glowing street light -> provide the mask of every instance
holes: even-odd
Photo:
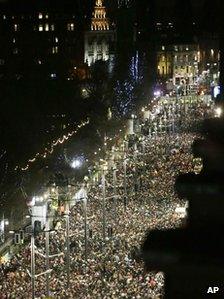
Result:
[[[73,160],[71,164],[71,166],[73,169],[77,169],[81,167],[82,163],[80,159],[77,158]]]
[[[154,93],[155,98],[156,97],[160,97],[161,95],[161,91],[159,90],[155,90]]]
[[[215,109],[215,116],[219,118],[220,118],[223,112],[221,107],[219,107]]]
[[[5,238],[5,227],[9,225],[9,220],[4,218],[4,214],[3,213],[3,217],[1,221],[0,222],[0,239],[4,244]]]

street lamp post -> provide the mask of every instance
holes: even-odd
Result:
[[[0,228],[1,228],[0,234],[1,232],[0,238],[1,236],[1,240],[4,244],[5,240],[5,226],[8,226],[9,225],[9,221],[8,220],[4,218],[4,212],[2,218],[2,219],[0,223],[1,224]]]
[[[31,238],[31,279],[32,295],[32,299],[35,299],[35,243],[34,230],[34,226],[32,227]],[[31,215],[32,217],[34,216],[32,215]]]
[[[127,200],[127,161],[126,154],[125,152],[123,164],[124,172],[124,207],[126,210]]]
[[[45,240],[46,254],[45,252],[46,256],[46,293],[48,297],[50,296],[50,292],[49,283],[50,278],[49,275],[50,277],[49,269],[50,271],[49,254],[49,216],[47,213],[46,226],[45,236]]]
[[[116,165],[113,165],[113,190],[114,196],[113,201],[114,211],[114,215],[117,220],[117,215],[116,204],[117,188],[117,178],[116,174],[117,168],[116,170]]]
[[[103,202],[102,200],[103,214],[102,220],[103,230],[103,239],[105,245],[106,233],[106,204],[105,200],[106,196],[105,179],[105,172],[106,168],[107,167],[103,166],[102,175],[102,196]]]
[[[66,266],[67,284],[67,288],[71,287],[70,286],[70,204],[69,200],[70,200],[68,193],[67,191],[67,193],[65,203],[65,213],[64,215],[66,223],[66,229],[65,233],[66,243]]]
[[[174,107],[172,107],[172,129],[173,135],[175,132],[175,120],[174,111]]]
[[[136,200],[137,192],[137,154],[138,152],[136,143],[135,142],[134,153],[134,192],[135,198]]]
[[[85,192],[83,193],[85,194],[83,200],[84,216],[84,226],[85,242],[85,261],[87,261],[88,244],[87,229],[87,197]]]

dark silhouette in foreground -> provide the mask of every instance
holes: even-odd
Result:
[[[223,237],[224,213],[224,123],[222,119],[209,119],[204,122],[202,132],[204,139],[196,140],[193,145],[193,156],[202,158],[203,162],[203,168],[200,174],[189,173],[181,175],[177,178],[175,187],[179,197],[189,200],[187,227],[178,229],[162,231],[151,231],[144,243],[142,248],[143,256],[147,270],[152,271],[156,270],[165,272],[165,298],[171,299],[210,298],[208,297],[224,298],[224,287],[223,283],[224,271],[224,261],[223,257],[224,247]],[[216,294],[211,292],[216,290]]]

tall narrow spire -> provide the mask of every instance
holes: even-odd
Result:
[[[105,30],[109,30],[109,20],[106,16],[106,10],[104,5],[103,7],[103,1],[101,0],[96,0],[95,8],[94,9],[93,16],[91,24],[91,30],[95,30],[100,31]]]

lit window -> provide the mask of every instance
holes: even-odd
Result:
[[[57,54],[58,52],[58,47],[56,46],[54,47],[52,47],[52,54]]]
[[[54,31],[55,29],[55,28],[54,24],[51,24],[51,31]]]
[[[47,20],[49,17],[49,15],[47,13],[45,17]]]
[[[41,24],[39,24],[39,31],[43,31],[43,25]]]
[[[55,42],[58,43],[58,39],[59,38],[55,37]]]
[[[67,30],[70,31],[74,31],[74,23],[68,23],[67,26]]]
[[[3,19],[6,20],[6,15],[3,15]]]
[[[12,20],[13,19],[16,17],[12,16]]]
[[[214,51],[215,50],[211,49],[211,56],[214,56]]]
[[[18,54],[18,48],[14,48],[13,50],[13,54]]]
[[[49,24],[45,24],[45,31],[49,31]]]
[[[39,13],[38,17],[39,19],[43,19],[43,14],[41,13]]]
[[[18,24],[14,24],[14,31],[18,31],[19,27]]]
[[[165,46],[162,46],[162,50],[164,51],[165,50]]]
[[[53,73],[49,76],[53,79],[56,78],[56,74],[54,73]]]
[[[14,37],[13,40],[12,40],[14,44],[16,41],[16,39]]]

